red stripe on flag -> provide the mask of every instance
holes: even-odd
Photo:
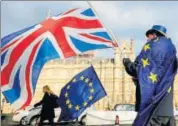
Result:
[[[112,44],[114,44],[114,47],[119,47],[118,43],[116,42]]]
[[[61,27],[61,29],[56,30],[52,31],[57,41],[59,46],[60,46],[63,53],[66,58],[69,57],[76,55],[76,54],[73,49],[72,49],[68,43],[67,39],[62,27],[69,27],[79,29],[81,29],[81,33],[82,31],[82,29],[87,29],[96,28],[100,28],[102,27],[101,23],[97,20],[86,20],[74,17],[67,17],[65,18],[64,18],[57,22],[56,27]]]
[[[63,27],[60,23],[58,24],[56,23],[58,22],[52,19],[47,19],[49,20],[46,20],[43,22],[41,24],[45,30],[51,32],[55,38],[59,47],[60,47],[62,51],[65,58],[68,57],[76,55],[76,54],[70,46],[67,41],[66,38],[65,34],[62,28]]]
[[[8,44],[4,47],[1,49],[1,53],[2,52],[14,44],[19,40],[23,37],[18,38],[18,39],[14,41],[9,44]]]
[[[46,20],[40,24],[43,26],[44,30],[45,29],[53,34],[56,39],[57,42],[59,47],[60,47],[63,53],[65,58],[70,57],[76,55],[75,51],[72,49],[68,42],[66,38],[66,36],[64,32],[63,27],[68,27],[80,29],[82,30],[83,29],[100,28],[102,28],[103,27],[99,21],[97,20],[86,20],[75,17],[64,17],[66,18],[62,18],[58,20],[56,20],[50,19]]]
[[[59,29],[59,30],[54,33],[53,33],[58,43],[58,44],[62,51],[65,58],[70,57],[76,55],[75,51],[73,50],[69,44],[67,39],[66,38],[64,31],[61,29]]]
[[[108,43],[114,46],[114,43],[111,41],[106,40],[100,37],[95,36],[83,33],[80,34],[80,35],[88,38],[91,39],[103,42],[104,43]]]
[[[26,86],[28,95],[27,100],[20,109],[22,109],[29,105],[32,99],[32,94],[33,96],[31,89],[32,91],[30,84],[31,86],[31,79],[30,81],[31,78],[30,77],[32,65],[32,61],[35,59],[33,59],[36,53],[36,51],[38,48],[40,44],[41,40],[34,46],[34,47],[30,55],[26,68],[25,74],[26,76],[25,75],[26,82]]]
[[[45,29],[41,28],[39,29],[31,34],[31,35],[28,36],[17,45],[13,50],[9,59],[9,61],[12,63],[8,63],[8,65],[2,70],[1,75],[1,86],[7,85],[9,82],[10,76],[13,69],[17,61],[23,53],[26,48],[40,35],[45,32]]]
[[[88,19],[83,19],[76,17],[65,17],[67,18],[63,18],[58,21],[57,22],[57,26],[61,25],[59,26],[62,27],[60,26],[67,27],[82,29],[86,29],[99,28],[103,28],[103,27],[99,20],[94,19],[94,20],[89,19],[87,20]]]

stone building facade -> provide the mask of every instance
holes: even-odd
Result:
[[[125,103],[129,103],[134,104],[135,102],[135,86],[132,81],[131,77],[126,73],[122,64],[122,58],[124,57],[128,57],[133,61],[135,58],[135,54],[133,46],[133,40],[129,41],[131,42],[123,42],[120,44],[120,48],[115,48],[114,51],[114,58],[110,59],[104,59],[96,58],[94,57],[95,53],[94,52],[90,52],[83,55],[75,56],[77,57],[66,60],[52,60],[47,63],[46,64],[42,70],[38,80],[36,89],[34,97],[31,104],[33,104],[40,100],[43,97],[42,88],[45,85],[49,85],[54,92],[55,94],[59,95],[61,89],[65,84],[71,80],[73,76],[90,66],[91,62],[94,67],[107,93],[107,96],[95,103],[95,107],[99,110],[104,110],[113,109],[116,104]],[[177,75],[175,80],[174,93],[174,102],[177,107],[178,107],[178,75]],[[3,109],[5,114],[6,113],[12,112],[12,110],[9,104],[5,103]],[[122,50],[122,54],[121,52],[120,50]]]

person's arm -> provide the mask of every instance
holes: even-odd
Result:
[[[129,58],[124,58],[123,61],[124,66],[127,73],[131,76],[135,78],[137,78],[137,72],[136,71],[137,67],[137,63],[135,62],[131,62]]]
[[[34,105],[34,107],[36,107],[42,105],[44,101],[46,94],[42,97],[44,98],[39,102]]]

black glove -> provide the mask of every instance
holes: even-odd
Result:
[[[132,62],[131,61],[129,58],[123,58],[123,65],[125,66],[129,66],[127,65]]]
[[[33,105],[34,108],[38,107],[35,105],[37,104]]]

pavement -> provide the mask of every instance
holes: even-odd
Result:
[[[2,114],[1,117],[1,126],[20,126],[19,123],[15,122],[12,121],[12,115],[8,114]],[[78,123],[56,123],[55,126],[82,126]],[[120,124],[122,125],[118,125],[121,126],[132,126],[128,124]],[[115,126],[113,125],[96,125],[99,126]],[[176,122],[176,126],[178,126],[178,119]],[[46,124],[45,124],[44,126],[50,126]]]
[[[1,117],[1,126],[20,126],[19,123],[15,122],[12,121],[12,115],[6,114],[2,114]],[[78,123],[56,123],[55,126],[82,126]],[[113,125],[96,125],[99,126],[115,126]],[[132,126],[130,125],[118,125],[121,126]],[[44,124],[44,126],[48,126],[50,125]]]

